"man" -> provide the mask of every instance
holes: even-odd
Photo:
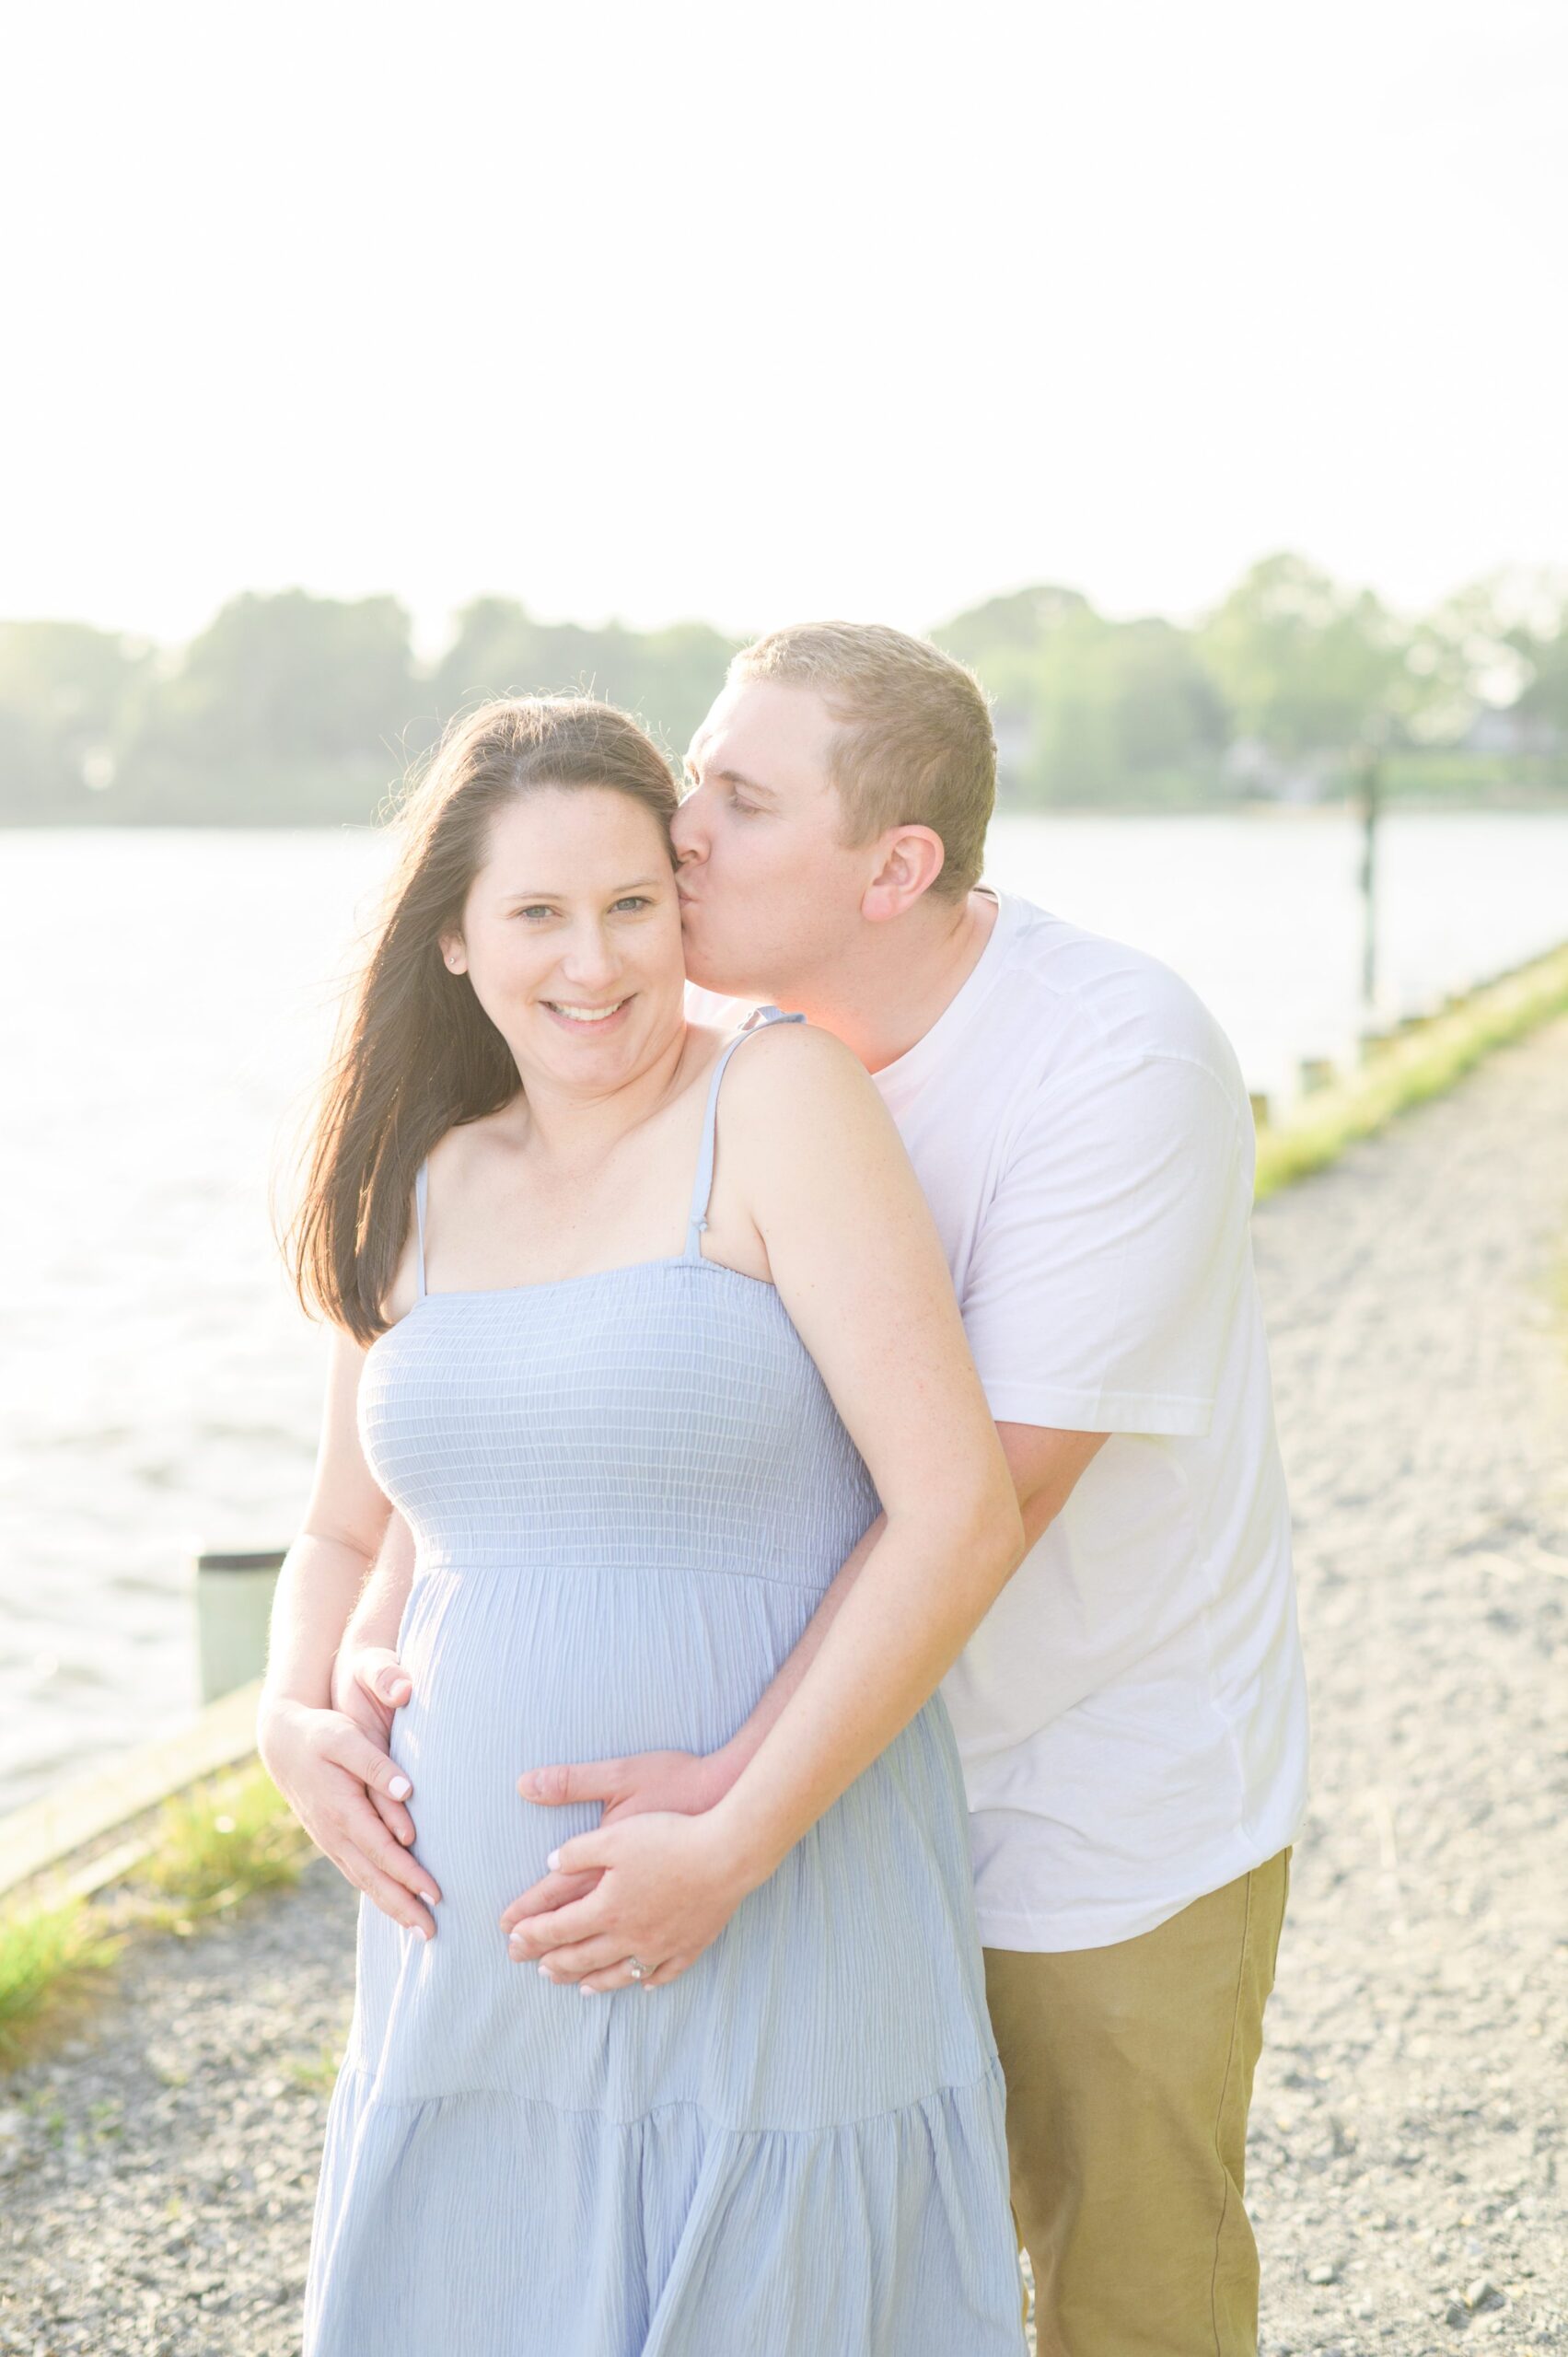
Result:
[[[975,1357],[1016,1481],[1030,1551],[943,1686],[964,1761],[988,1997],[1005,2077],[1015,2213],[1035,2270],[1040,2357],[1215,2357],[1256,2350],[1258,2258],[1242,2197],[1247,2114],[1305,1788],[1307,1729],[1284,1496],[1249,1239],[1254,1145],[1248,1097],[1227,1043],[1190,989],[1152,960],[978,885],[994,790],[994,748],[986,703],[971,676],[934,648],[889,629],[827,623],[781,631],[743,652],[690,752],[691,790],[675,821],[689,972],[706,992],[802,1011],[860,1055],[898,1123],[942,1234]],[[859,1567],[856,1550],[776,1682],[722,1761],[621,1760],[535,1771],[519,1788],[543,1805],[598,1798],[609,1821],[649,1809],[707,1805],[762,1738]],[[552,1917],[593,1882],[553,1876],[509,1910],[519,1956],[549,1955]]]

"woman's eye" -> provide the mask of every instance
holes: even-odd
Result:
[[[529,904],[517,910],[516,913],[530,921],[547,917],[553,913],[548,904]]]
[[[628,895],[618,900],[613,906],[616,910],[643,909],[652,904],[649,899],[642,895]]]

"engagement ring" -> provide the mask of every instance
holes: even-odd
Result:
[[[645,1977],[645,1968],[638,1958],[632,1956],[627,1959],[627,1965],[633,1981],[639,1984],[643,1982]]]

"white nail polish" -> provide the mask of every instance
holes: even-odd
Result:
[[[392,1797],[401,1800],[406,1797],[412,1790],[412,1784],[407,1778],[400,1774],[391,1780],[389,1790]]]

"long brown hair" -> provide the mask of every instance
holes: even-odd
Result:
[[[653,740],[620,709],[587,699],[522,698],[488,702],[451,726],[394,822],[402,838],[382,918],[348,1001],[307,1153],[303,1194],[285,1247],[301,1301],[367,1344],[387,1327],[382,1306],[407,1240],[412,1182],[426,1154],[450,1128],[500,1109],[518,1092],[518,1070],[504,1038],[479,1004],[467,976],[454,976],[445,966],[440,937],[459,928],[471,880],[483,862],[492,818],[513,796],[547,788],[605,787],[644,804],[667,831],[679,800],[669,770]]]

